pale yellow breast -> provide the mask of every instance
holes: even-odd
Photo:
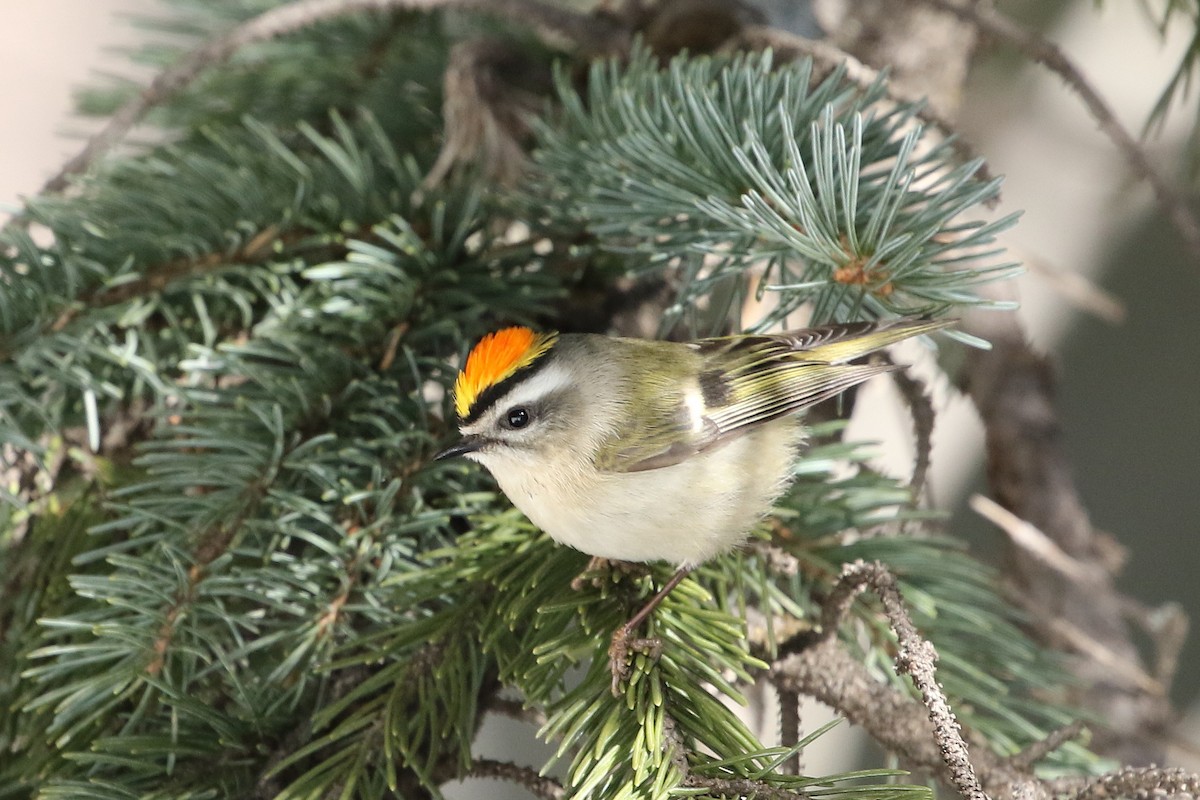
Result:
[[[506,495],[530,520],[556,540],[594,556],[630,561],[664,560],[681,565],[695,565],[739,544],[783,491],[800,438],[800,425],[793,416],[770,422],[730,442],[669,467],[632,473],[597,473],[583,453],[555,453],[536,470],[509,471],[496,477]]]

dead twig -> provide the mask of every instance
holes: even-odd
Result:
[[[970,508],[998,527],[1006,534],[1013,545],[1020,548],[1045,565],[1067,579],[1079,582],[1091,582],[1108,574],[1096,575],[1094,565],[1085,564],[1072,557],[1035,526],[1023,520],[986,496],[975,494],[967,501]]]
[[[1084,730],[1083,722],[1077,721],[1053,731],[1043,739],[1029,746],[1009,759],[1007,763],[1016,770],[1029,771],[1036,764],[1061,747],[1079,736]]]
[[[734,779],[699,776],[693,774],[686,779],[682,785],[689,788],[703,788],[715,797],[744,798],[757,798],[763,800],[805,800],[807,794],[778,787],[754,779]]]
[[[776,686],[780,713],[780,744],[786,748],[793,748],[798,744],[801,734],[800,695],[787,687]],[[786,774],[797,775],[802,771],[801,753],[799,750],[780,765],[780,771]]]
[[[1156,607],[1149,606],[1133,598],[1125,597],[1121,608],[1126,618],[1132,621],[1150,637],[1154,646],[1155,655],[1152,676],[1164,686],[1171,686],[1178,671],[1181,654],[1189,632],[1190,622],[1180,603],[1168,602]]]
[[[863,663],[836,638],[830,637],[773,662],[769,674],[772,681],[830,706],[851,723],[860,727],[886,750],[897,755],[903,763],[931,773],[952,784],[950,769],[935,738],[928,710],[909,696],[877,680]],[[972,755],[973,765],[988,794],[997,800],[1021,797],[1031,800],[1045,800],[1050,796],[1032,776],[1015,769],[988,749],[979,747]]]
[[[511,719],[541,727],[546,723],[545,713],[541,709],[526,707],[522,702],[497,696],[491,699],[488,705],[487,710],[507,717]]]
[[[822,635],[828,636],[839,627],[855,597],[868,588],[879,598],[899,645],[896,663],[898,671],[911,677],[921,695],[933,727],[933,734],[952,785],[968,800],[988,800],[970,758],[969,749],[947,699],[936,679],[937,652],[929,641],[920,636],[912,622],[895,578],[883,564],[858,561],[844,566],[841,578],[830,593],[822,612]]]
[[[1118,298],[1081,274],[1067,269],[1055,268],[1040,258],[1026,254],[1019,254],[1020,260],[1032,273],[1043,279],[1050,289],[1054,291],[1072,306],[1112,325],[1119,325],[1125,322],[1127,314],[1125,304]],[[1010,245],[1009,250],[1016,255],[1015,248]]]
[[[1167,688],[1141,667],[1141,663],[1108,646],[1102,641],[1065,619],[1053,619],[1048,622],[1048,630],[1056,637],[1061,648],[1084,656],[1095,665],[1107,671],[1125,685],[1134,688],[1151,697],[1165,698]]]
[[[1200,776],[1180,769],[1167,769],[1151,767],[1122,769],[1090,781],[1075,793],[1074,800],[1108,800],[1119,797],[1138,798],[1181,796],[1192,798],[1200,791]]]
[[[912,421],[915,443],[915,459],[909,486],[914,506],[919,505],[925,490],[928,474],[931,464],[932,438],[936,417],[931,399],[924,382],[904,369],[897,369],[889,374],[909,409]],[[886,354],[884,358],[890,363],[894,363]]]
[[[456,44],[452,49],[443,79],[444,141],[437,159],[422,182],[421,191],[427,191],[441,183],[457,165],[478,163],[488,181],[509,186],[516,182],[526,164],[524,145],[530,134],[529,120],[537,115],[550,88],[550,73],[541,74],[517,46],[493,37],[480,37]]]
[[[1079,702],[1107,723],[1095,729],[1094,748],[1127,764],[1145,765],[1161,762],[1164,755],[1160,742],[1173,713],[1162,682],[1147,673],[1122,611],[1124,600],[1111,577],[1119,562],[1116,543],[1093,527],[1073,479],[1054,397],[1054,374],[1047,358],[1033,351],[1012,315],[969,315],[963,327],[993,343],[991,351],[978,354],[965,362],[960,382],[978,410],[986,431],[987,476],[995,502],[1013,516],[997,513],[994,505],[975,501],[976,509],[990,514],[1010,536],[1012,567],[1006,571],[1021,605],[1030,611],[1030,628],[1043,641],[1066,647],[1080,655],[1070,663],[1081,684]]]

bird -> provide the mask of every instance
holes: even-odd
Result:
[[[776,333],[730,335],[679,342],[508,327],[486,334],[471,348],[454,384],[453,402],[461,438],[434,458],[464,457],[487,468],[509,500],[551,539],[597,558],[628,562],[671,562],[677,572],[650,601],[615,633],[609,650],[615,694],[630,647],[654,644],[633,634],[659,603],[694,567],[743,543],[786,488],[805,433],[799,412],[880,374],[900,368],[890,363],[861,362],[861,358],[902,340],[942,329],[956,320],[901,318],[889,320],[840,323]]]

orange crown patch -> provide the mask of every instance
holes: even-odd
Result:
[[[554,333],[537,333],[526,327],[511,327],[485,335],[471,351],[456,381],[454,393],[455,410],[461,420],[469,416],[472,408],[483,392],[505,380],[519,370],[533,363],[552,346],[557,337]]]

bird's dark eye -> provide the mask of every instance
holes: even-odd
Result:
[[[508,427],[515,429],[523,428],[528,425],[531,419],[529,411],[523,407],[515,407],[507,411],[506,420]]]

